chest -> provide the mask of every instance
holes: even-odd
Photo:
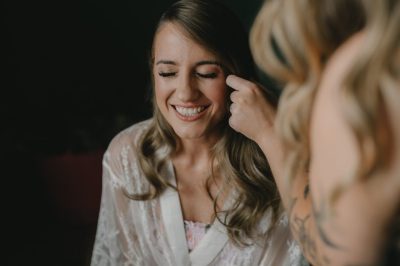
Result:
[[[181,207],[184,220],[192,221],[207,224],[213,223],[214,215],[214,200],[216,199],[219,205],[222,204],[222,197],[218,197],[221,186],[217,184],[217,183],[215,178],[211,177],[209,167],[197,168],[183,167],[177,163],[174,167],[175,178]]]

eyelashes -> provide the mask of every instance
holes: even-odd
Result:
[[[196,75],[202,78],[208,78],[213,79],[217,77],[218,76],[217,73],[211,72],[213,73],[208,73],[204,74],[200,73],[196,73]]]
[[[159,72],[159,74],[158,72],[159,76],[164,77],[171,77],[175,75],[177,73],[175,72]]]
[[[214,72],[208,73],[202,73],[196,72],[195,75],[201,78],[212,79],[216,78],[218,75],[218,74]],[[159,72],[158,75],[162,77],[173,77],[178,73],[176,72]]]

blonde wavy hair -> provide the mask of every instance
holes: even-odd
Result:
[[[343,88],[343,100],[344,114],[357,139],[361,159],[355,173],[348,182],[352,182],[357,178],[368,178],[374,173],[385,168],[391,161],[393,139],[385,108],[385,99],[393,95],[393,91],[399,91],[400,69],[400,2],[396,0],[384,0],[378,1],[364,0],[364,7],[368,19],[364,30],[365,36],[360,52],[350,72],[345,80]]]
[[[300,172],[308,171],[310,155],[309,146],[309,125],[311,110],[322,71],[328,58],[347,38],[364,27],[365,23],[365,15],[360,1],[338,0],[271,0],[265,2],[254,23],[251,31],[250,42],[254,58],[258,66],[266,73],[281,83],[284,88],[279,102],[276,123],[277,132],[281,137],[286,149],[286,170],[285,175],[289,182]]]
[[[207,190],[214,203],[215,216],[227,227],[230,238],[237,244],[248,244],[250,240],[256,237],[255,232],[261,219],[271,210],[273,225],[277,220],[280,203],[279,195],[267,161],[259,147],[252,141],[230,128],[228,124],[228,114],[229,98],[227,95],[226,104],[227,115],[219,125],[222,136],[211,150],[212,161],[210,165],[211,172],[207,184]],[[251,80],[256,80],[255,65],[253,61],[248,43],[248,36],[237,17],[222,4],[211,0],[183,0],[175,3],[163,14],[157,27],[158,30],[164,23],[172,22],[181,26],[191,38],[211,51],[221,60],[226,75],[235,74]],[[149,192],[139,195],[127,195],[133,200],[148,200],[156,198],[168,187],[176,189],[161,176],[160,172],[165,163],[180,147],[180,142],[178,137],[162,115],[156,103],[153,92],[153,118],[150,126],[140,139],[138,157],[143,172],[151,186]],[[235,191],[235,196],[232,208],[224,210],[218,209],[216,204],[218,197],[212,198],[208,185],[217,176],[222,178],[224,192]],[[151,70],[153,66],[153,57],[150,61]],[[218,213],[224,214],[220,220]]]
[[[352,0],[287,0],[279,1],[273,0],[266,2],[255,21],[251,33],[251,48],[257,64],[267,73],[283,83],[284,89],[279,105],[277,119],[277,129],[287,149],[287,176],[290,180],[300,171],[308,170],[309,158],[309,121],[316,90],[326,61],[335,49],[350,36],[358,31],[363,30],[366,36],[360,54],[343,84],[343,108],[345,117],[357,139],[361,159],[355,173],[331,195],[332,203],[352,183],[360,179],[367,178],[377,171],[382,169],[390,162],[391,146],[390,126],[387,121],[381,119],[385,112],[384,95],[398,89],[400,56],[399,47],[400,39],[400,3],[396,0]]]

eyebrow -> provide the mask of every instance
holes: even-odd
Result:
[[[204,65],[213,64],[211,65],[216,65],[221,67],[223,66],[220,62],[216,61],[206,60],[205,61],[201,61],[196,63],[196,66]]]
[[[220,63],[221,62],[210,60],[203,60],[205,61],[200,61],[196,63],[196,66],[207,65],[211,64],[212,65],[216,65],[222,67],[224,66]],[[156,62],[156,65],[162,64],[173,65],[177,65],[177,63],[171,60],[160,60]]]
[[[156,65],[162,64],[175,65],[177,64],[173,61],[169,60],[160,60],[158,61],[157,61]]]

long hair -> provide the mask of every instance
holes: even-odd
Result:
[[[359,50],[359,54],[352,66],[351,70],[344,81],[342,93],[344,115],[356,138],[358,145],[360,157],[356,170],[349,178],[347,182],[352,183],[358,180],[369,178],[373,174],[385,168],[391,163],[393,152],[393,138],[386,108],[388,105],[384,102],[399,93],[400,73],[400,3],[396,0],[388,0],[376,1],[364,0],[364,6],[367,17],[367,23],[364,30],[365,38]],[[343,184],[343,188],[338,188],[337,195],[349,185]]]
[[[209,181],[217,176],[222,178],[225,192],[233,190],[235,197],[231,208],[222,210],[217,208],[217,197],[213,198],[215,217],[221,221],[227,228],[230,237],[236,244],[246,244],[249,239],[255,237],[255,229],[262,218],[270,211],[272,212],[272,223],[276,221],[280,202],[278,192],[267,161],[259,147],[252,141],[230,128],[228,122],[228,114],[229,96],[226,100],[227,114],[220,125],[222,136],[212,148],[211,153],[211,174]],[[255,67],[248,43],[248,36],[239,19],[226,7],[217,1],[207,0],[183,0],[175,3],[162,15],[157,28],[158,29],[165,23],[172,22],[178,25],[195,41],[216,55],[224,66],[225,75],[234,74],[250,80],[256,81]],[[159,174],[166,161],[179,149],[180,142],[178,137],[162,115],[156,103],[153,92],[153,118],[150,126],[140,139],[138,156],[140,165],[150,185],[150,190],[146,193],[138,195],[128,195],[135,200],[147,200],[156,198],[168,187],[173,187]],[[151,68],[153,64],[153,57],[150,61]],[[208,186],[209,197],[212,197]],[[217,213],[223,214],[221,219]]]
[[[343,105],[344,115],[356,138],[358,145],[360,157],[356,170],[349,178],[346,183],[342,184],[334,191],[333,202],[337,200],[340,196],[352,183],[370,178],[373,174],[386,169],[393,161],[395,144],[391,123],[393,119],[388,119],[387,101],[399,95],[400,85],[400,2],[396,0],[388,0],[376,1],[364,0],[367,17],[367,24],[364,30],[365,39],[360,49],[360,53],[356,59],[350,72],[344,81],[343,92]],[[386,252],[381,265],[398,265],[400,261],[400,233],[399,212],[389,227],[390,231]]]
[[[346,39],[359,30],[365,25],[365,16],[360,2],[345,0],[272,0],[266,2],[258,14],[251,31],[250,42],[254,58],[259,67],[272,77],[281,82],[284,89],[279,102],[277,116],[277,130],[282,139],[286,152],[286,164],[285,175],[289,182],[295,177],[298,172],[308,170],[310,156],[309,145],[309,127],[311,111],[318,85],[321,77],[321,73],[328,58]]]

